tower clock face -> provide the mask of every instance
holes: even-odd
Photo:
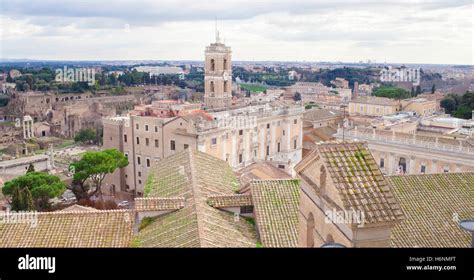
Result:
[[[227,81],[229,77],[228,78],[228,74],[229,73],[225,72],[224,71],[223,76],[224,81]]]

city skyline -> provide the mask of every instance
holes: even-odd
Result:
[[[391,63],[456,64],[473,65],[471,16],[472,4],[468,1],[405,1],[397,2],[351,1],[321,2],[313,3],[306,1],[295,3],[280,1],[271,4],[260,2],[214,2],[198,5],[188,1],[154,3],[149,1],[121,1],[98,6],[89,1],[73,2],[48,1],[39,3],[29,3],[22,1],[2,2],[1,22],[2,44],[0,48],[0,58],[5,59],[61,60],[202,60],[202,54],[207,43],[214,40],[216,17],[223,40],[231,44],[235,61],[332,61],[355,62],[368,60]]]

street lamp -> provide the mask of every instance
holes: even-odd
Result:
[[[460,222],[460,227],[465,230],[471,233],[472,235],[471,243],[471,247],[474,248],[474,220],[464,220]]]

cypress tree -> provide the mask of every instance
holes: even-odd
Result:
[[[24,188],[22,198],[23,196],[23,210],[30,211],[34,210],[35,209],[32,195],[29,189],[30,188]]]
[[[29,165],[26,173],[29,174],[27,173],[35,172],[35,169],[33,164],[31,162]]]
[[[22,206],[23,196],[22,198],[23,193],[20,189],[19,187],[16,187],[13,192],[12,195],[11,210],[14,211],[18,211],[22,210]]]

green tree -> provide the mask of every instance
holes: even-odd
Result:
[[[469,119],[472,117],[472,113],[474,109],[473,107],[469,107],[468,105],[462,105],[458,107],[458,108],[453,114],[454,117],[458,118]]]
[[[35,172],[35,169],[33,164],[31,162],[29,165],[26,173],[29,174],[27,173]]]
[[[416,88],[415,96],[416,96],[422,93],[421,88],[421,87],[419,84]]]
[[[73,184],[69,187],[73,192],[78,200],[83,199],[90,199],[93,195],[97,194],[102,198],[101,185],[107,174],[112,173],[118,168],[122,168],[128,165],[128,158],[122,153],[115,149],[109,149],[107,150],[97,152],[93,151],[89,151],[84,154],[80,160],[75,162],[70,165],[70,170],[74,172],[73,179]],[[86,185],[86,184],[89,179],[93,186]]]
[[[391,98],[392,99],[402,99],[409,98],[411,94],[407,91],[401,88],[393,87],[383,86],[376,89],[373,94],[374,96]]]
[[[20,205],[24,205],[28,203],[29,199],[30,196],[35,203],[36,209],[41,210],[49,208],[49,199],[56,197],[62,194],[66,188],[64,183],[59,178],[59,177],[42,172],[31,172],[7,182],[6,183],[1,192],[5,195],[13,195],[15,192],[15,203],[20,203]]]
[[[298,92],[297,91],[294,95],[294,101],[301,101],[302,98],[300,93]]]
[[[445,109],[445,112],[449,114],[450,114],[457,109],[457,105],[455,100],[451,97],[446,97],[440,102],[440,106]]]
[[[11,207],[13,211],[30,211],[34,210],[33,199],[31,193],[28,188],[22,188],[19,187],[15,188],[12,194],[12,198]]]
[[[80,143],[96,143],[97,141],[97,133],[95,129],[87,128],[85,129],[81,129],[78,133],[74,138],[74,141]]]

